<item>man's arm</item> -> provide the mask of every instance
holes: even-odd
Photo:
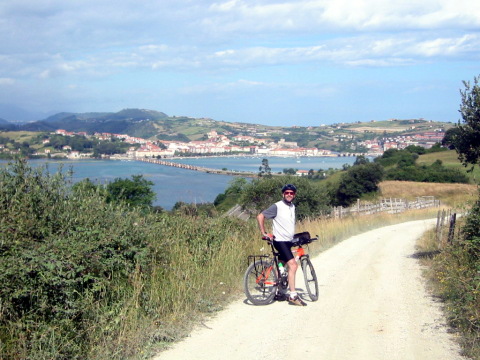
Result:
[[[267,209],[263,211],[257,215],[257,222],[259,226],[260,232],[261,230],[262,235],[264,235],[268,234],[265,229],[265,219],[271,219],[277,216],[277,206],[274,204]]]
[[[262,235],[263,235],[267,234],[265,230],[265,216],[261,213],[257,215],[257,222]]]

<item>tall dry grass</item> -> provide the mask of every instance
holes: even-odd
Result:
[[[379,213],[363,216],[351,216],[339,219],[331,218],[308,219],[301,222],[297,225],[297,230],[309,231],[313,235],[318,235],[319,240],[311,246],[311,250],[316,254],[350,237],[379,227],[391,225],[407,221],[424,219],[436,217],[440,208],[432,208],[430,209],[412,210],[397,214]]]
[[[384,181],[379,184],[380,192],[382,197],[403,198],[411,200],[421,196],[434,196],[447,206],[454,208],[463,208],[466,204],[474,202],[478,194],[478,189],[477,185],[465,184],[460,184],[456,183],[452,184],[442,183],[428,183],[405,181]]]

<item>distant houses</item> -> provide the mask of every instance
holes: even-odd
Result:
[[[160,140],[154,141],[122,134],[104,133],[96,133],[89,135],[84,132],[70,132],[63,129],[57,129],[54,134],[66,136],[78,135],[95,138],[102,141],[109,141],[113,139],[120,139],[127,143],[140,146],[131,147],[124,156],[131,158],[141,158],[170,157],[175,155],[188,154],[211,155],[246,154],[265,156],[301,157],[308,156],[339,156],[339,154],[329,150],[314,148],[299,147],[296,142],[289,142],[282,138],[277,142],[264,137],[266,134],[261,134],[262,138],[257,138],[253,136],[237,135],[232,136],[220,135],[213,130],[206,134],[206,140],[201,140],[186,142]],[[410,145],[415,145],[429,148],[443,139],[444,133],[441,129],[437,131],[432,131],[414,135],[389,137],[380,137],[370,140],[358,141],[352,149],[362,147],[367,150],[366,156],[378,156],[388,149],[402,149]],[[340,135],[337,141],[354,141],[354,136]],[[64,151],[70,151],[69,157],[76,158],[83,155],[71,152],[71,148],[64,147]],[[43,143],[47,144],[48,140]]]

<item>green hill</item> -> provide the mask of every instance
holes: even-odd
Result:
[[[478,166],[474,168],[473,172],[469,172],[470,167],[464,167],[459,160],[457,152],[454,150],[450,150],[448,151],[438,152],[421,155],[417,161],[417,164],[421,164],[430,165],[436,161],[436,160],[440,160],[445,167],[457,169],[465,173],[469,178],[472,183],[477,183],[480,178],[480,170]]]

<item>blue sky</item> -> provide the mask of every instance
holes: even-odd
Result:
[[[57,112],[115,112],[125,108],[142,108],[162,111],[169,115],[213,118],[217,120],[287,126],[296,125],[302,126],[361,121],[416,118],[458,122],[462,80],[472,81],[480,72],[480,0],[283,0],[246,0],[216,1],[192,0],[0,0],[0,117],[9,120],[36,120]]]

